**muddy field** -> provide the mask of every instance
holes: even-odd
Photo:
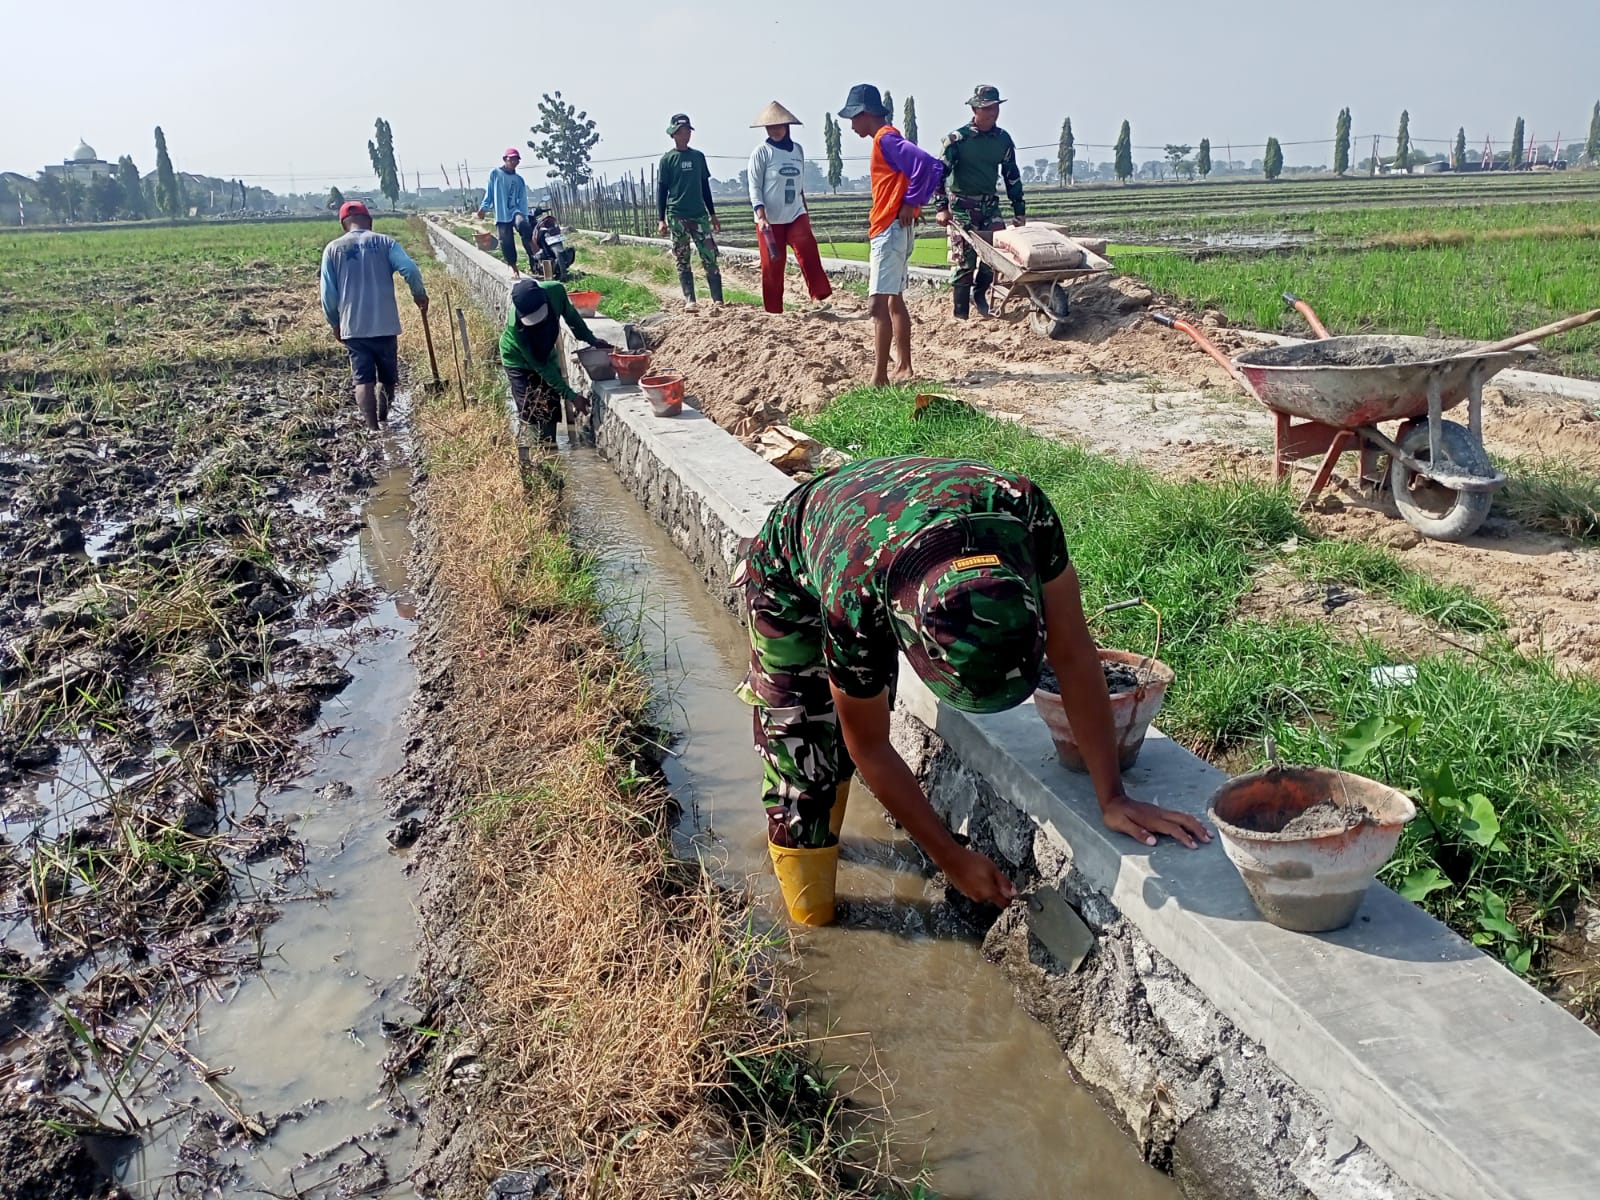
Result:
[[[105,1169],[158,1136],[172,1144],[162,1180],[135,1169],[140,1197],[210,1194],[230,1174],[230,1154],[300,1113],[267,1109],[221,1082],[229,1064],[202,1062],[189,1045],[205,1005],[236,996],[237,982],[278,951],[272,929],[285,905],[327,898],[305,874],[308,843],[275,796],[339,730],[318,715],[349,684],[363,645],[384,633],[371,618],[379,592],[361,573],[329,569],[354,544],[360,526],[355,505],[397,452],[356,429],[343,353],[328,335],[315,299],[316,257],[331,230],[299,228],[12,238],[0,262],[0,713],[0,1112],[12,1153],[0,1158],[0,1194],[63,1198],[108,1190]],[[99,1134],[98,1166],[67,1128]]]
[[[1272,417],[1259,403],[1242,395],[1225,372],[1186,338],[1145,319],[1161,300],[1135,280],[1117,277],[1074,287],[1072,323],[1067,338],[1053,343],[1031,333],[1019,313],[961,324],[949,319],[947,294],[927,288],[911,292],[914,366],[929,385],[1037,430],[1136,460],[1174,478],[1271,478]],[[1592,545],[1525,528],[1499,510],[1477,535],[1461,545],[1424,541],[1401,520],[1388,499],[1369,499],[1338,481],[1307,517],[1318,533],[1387,546],[1407,565],[1442,581],[1471,587],[1508,613],[1510,638],[1523,651],[1550,653],[1563,666],[1600,670],[1600,553]],[[870,326],[859,298],[840,290],[827,311],[772,315],[738,305],[686,315],[671,300],[651,331],[661,367],[684,372],[702,410],[745,439],[787,414],[814,412],[834,396],[864,383],[870,374]],[[1579,402],[1491,387],[1485,390],[1484,439],[1493,454],[1510,461],[1556,462],[1590,474],[1600,470],[1600,414]],[[1413,648],[1440,649],[1432,631],[1375,597],[1357,596],[1335,620]],[[1206,313],[1199,322],[1220,348],[1231,355],[1260,345],[1226,326],[1217,313]],[[750,287],[756,278],[746,267],[729,265],[728,280]],[[804,296],[791,271],[790,298]],[[1316,616],[1315,603],[1300,610]]]

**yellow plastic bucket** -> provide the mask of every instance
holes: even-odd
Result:
[[[835,916],[836,881],[839,852],[839,845],[820,848],[792,848],[775,845],[768,842],[769,851],[789,915],[797,923],[809,926],[831,925]]]

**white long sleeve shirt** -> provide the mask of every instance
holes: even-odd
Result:
[[[791,150],[782,150],[765,139],[751,155],[748,166],[750,200],[753,208],[765,208],[766,219],[773,224],[788,224],[806,211],[803,192],[804,156],[802,147],[796,142],[791,142]]]

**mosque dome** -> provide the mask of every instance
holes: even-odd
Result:
[[[86,163],[98,161],[98,156],[95,150],[85,141],[80,138],[80,142],[73,154],[72,161]]]

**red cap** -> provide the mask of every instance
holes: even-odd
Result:
[[[502,157],[505,158],[516,158],[520,160],[520,153],[518,149],[514,147],[509,147],[504,153]]]
[[[364,202],[357,200],[344,202],[339,209],[339,220],[342,222],[352,215],[359,215],[370,216],[370,212]]]

